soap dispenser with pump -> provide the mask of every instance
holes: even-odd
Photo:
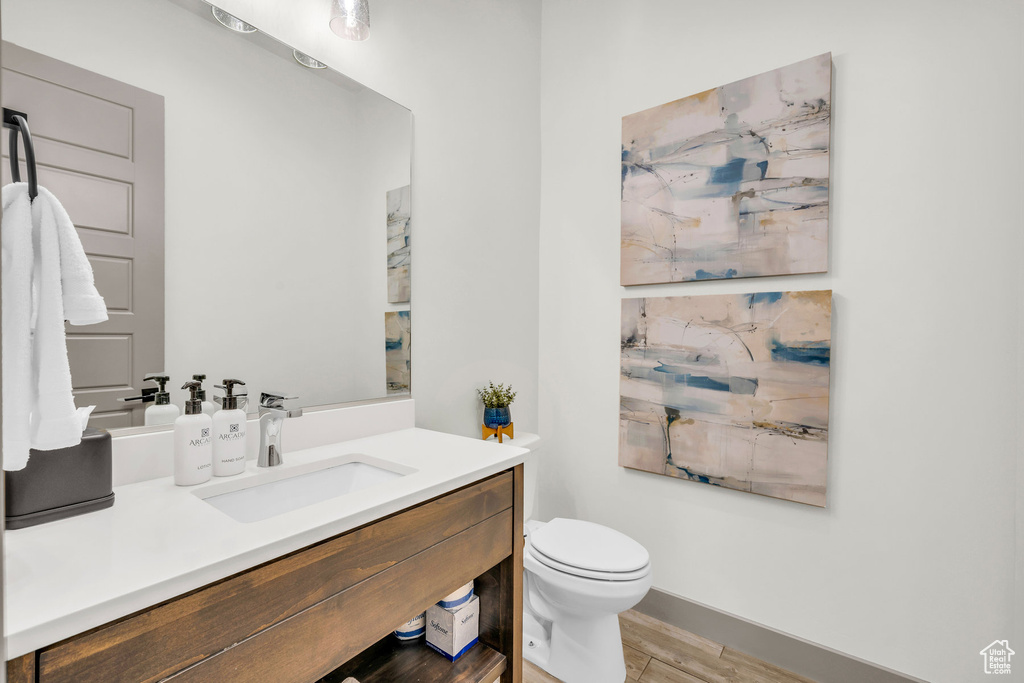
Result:
[[[144,403],[154,403],[146,408],[144,415],[144,425],[148,426],[173,424],[180,412],[177,406],[171,403],[169,394],[166,390],[166,385],[170,378],[161,374],[150,374],[145,376],[144,381],[152,381],[158,383],[158,388],[150,387],[142,390],[142,395],[119,399],[124,402],[140,401]]]
[[[185,414],[174,420],[174,481],[176,485],[187,486],[199,484],[207,481],[211,478],[213,459],[212,419],[202,412],[202,402],[198,395],[201,390],[201,383],[193,380],[184,384],[182,388],[190,391],[190,397],[185,404]]]
[[[207,391],[201,388],[197,393],[202,405],[202,411],[203,413],[212,417],[217,410],[213,403],[207,400]],[[204,374],[193,374],[192,379],[202,384],[202,383],[208,376]]]
[[[234,394],[234,386],[239,385],[244,386],[245,382],[235,379],[224,379],[216,388],[224,390],[225,395],[217,400],[221,403],[221,410],[217,411],[213,417],[213,435],[214,439],[213,460],[213,475],[221,477],[237,475],[245,471],[246,443],[246,412],[239,408],[239,399],[246,396]]]

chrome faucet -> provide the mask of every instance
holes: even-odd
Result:
[[[299,398],[295,396],[263,392],[260,398],[259,412],[260,434],[260,446],[258,462],[258,467],[275,467],[282,464],[281,436],[283,419],[302,416],[302,408],[288,409],[284,407],[284,401]]]

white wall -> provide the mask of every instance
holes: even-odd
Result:
[[[483,410],[474,390],[490,381],[511,383],[520,393],[511,410],[518,430],[536,431],[538,254],[540,135],[539,114],[540,0],[372,0],[370,39],[359,44],[338,39],[327,27],[328,2],[314,0],[271,3],[259,0],[222,0],[217,4],[413,110],[412,394],[417,400],[417,426],[466,435],[478,434]]]
[[[369,90],[348,91],[314,73],[166,0],[92,0],[81,4],[58,0],[3,0],[4,39],[165,97],[165,301],[165,364],[141,372],[167,371],[177,404],[186,397],[179,387],[195,373],[208,374],[208,394],[223,377],[241,377],[254,397],[262,390],[288,391],[300,396],[300,405],[317,405],[385,396],[384,315],[386,308],[386,191],[409,183],[412,125],[410,113]]]
[[[573,515],[620,528],[651,549],[657,587],[927,680],[961,682],[983,679],[979,650],[998,637],[1024,644],[1013,623],[1018,398],[1021,229],[1021,4],[1007,1],[843,2],[717,0],[713,2],[545,0],[542,19],[542,130],[540,430],[546,441],[541,502],[544,516]],[[618,285],[621,116],[831,50],[835,64],[830,274],[622,289]],[[828,509],[821,509],[617,468],[619,301],[624,297],[822,288],[835,290]]]

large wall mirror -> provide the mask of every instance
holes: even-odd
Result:
[[[36,148],[40,182],[60,199],[77,227],[111,317],[102,325],[66,328],[77,405],[97,405],[91,425],[111,429],[144,425],[144,405],[119,400],[143,393],[146,374],[168,374],[172,401],[180,406],[186,395],[179,387],[195,374],[206,375],[207,394],[225,377],[245,380],[252,412],[263,390],[297,395],[296,405],[309,407],[408,394],[410,374],[410,260],[412,115],[409,110],[260,32],[237,32],[218,23],[213,6],[200,0],[2,0],[3,105],[27,114]],[[4,182],[10,182],[7,140],[3,135]]]

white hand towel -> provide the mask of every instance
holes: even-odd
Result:
[[[39,186],[37,199],[33,203],[34,208],[38,203],[41,214],[41,226],[44,231],[50,231],[55,225],[59,248],[60,276],[64,319],[76,326],[96,324],[109,320],[104,300],[95,288],[93,272],[73,223],[62,205],[53,194]]]
[[[2,368],[3,464],[5,470],[21,470],[27,462],[30,445],[29,430],[31,407],[35,393],[32,387],[32,274],[33,268],[32,217],[26,186],[16,185],[3,186],[2,197],[3,214],[0,265],[1,278],[0,293],[2,300]]]
[[[4,470],[22,469],[28,460],[28,448],[51,450],[77,445],[81,439],[81,423],[74,404],[64,328],[65,318],[76,324],[89,324],[107,320],[106,308],[95,287],[91,268],[70,218],[57,199],[42,186],[30,206],[25,182],[3,187],[3,283],[3,452]]]

